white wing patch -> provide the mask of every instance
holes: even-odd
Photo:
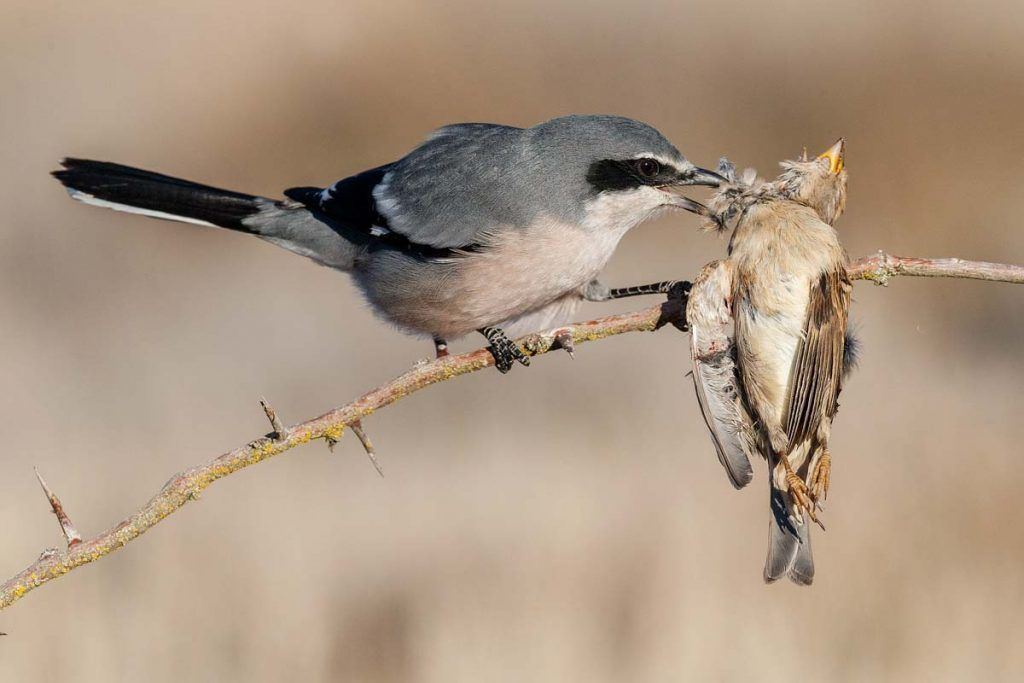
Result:
[[[389,181],[392,173],[385,174],[382,180],[373,190],[373,197],[377,212],[381,215],[391,224],[400,227],[401,223],[400,210],[400,206],[398,200],[389,192],[390,188]]]

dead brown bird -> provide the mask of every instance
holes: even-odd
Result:
[[[709,207],[717,227],[737,216],[727,259],[707,265],[693,284],[687,309],[695,385],[700,404],[721,461],[737,489],[753,477],[748,455],[757,452],[769,462],[771,511],[769,545],[764,577],[769,583],[786,574],[798,584],[810,584],[814,574],[808,519],[818,522],[817,512],[828,492],[831,459],[828,443],[844,372],[851,362],[846,338],[852,287],[847,272],[848,258],[832,225],[844,210],[847,192],[843,139],[815,159],[783,162],[783,172],[775,181],[735,180],[735,171],[728,164],[719,170],[734,180],[714,197]]]

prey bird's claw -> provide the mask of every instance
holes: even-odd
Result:
[[[828,450],[824,450],[815,465],[811,478],[811,496],[815,500],[816,504],[827,499],[827,495],[829,487],[830,479],[831,458]]]
[[[495,367],[503,374],[509,372],[516,361],[525,366],[530,366],[530,357],[499,328],[489,327],[479,330],[490,342],[489,349],[495,360]]]
[[[817,516],[816,511],[816,504],[805,482],[791,469],[787,467],[786,480],[792,505],[798,517],[798,523],[803,524],[802,513],[804,513],[824,530],[824,526]]]

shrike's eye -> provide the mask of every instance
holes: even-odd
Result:
[[[635,165],[636,171],[642,178],[649,179],[653,178],[658,175],[661,169],[659,162],[653,159],[647,158],[644,158],[636,160]]]

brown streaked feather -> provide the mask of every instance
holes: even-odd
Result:
[[[750,448],[747,443],[753,430],[748,417],[740,402],[736,369],[734,358],[733,320],[729,302],[732,286],[732,262],[715,262],[706,265],[693,283],[687,307],[687,321],[690,328],[692,373],[696,394],[705,422],[709,429],[719,459],[735,488],[740,489],[751,481],[753,474],[747,453]]]
[[[797,347],[783,421],[783,425],[791,448],[814,435],[821,421],[834,417],[841,385],[846,332],[852,287],[846,270],[839,263],[839,268],[824,272],[811,284],[807,315],[802,338]]]

